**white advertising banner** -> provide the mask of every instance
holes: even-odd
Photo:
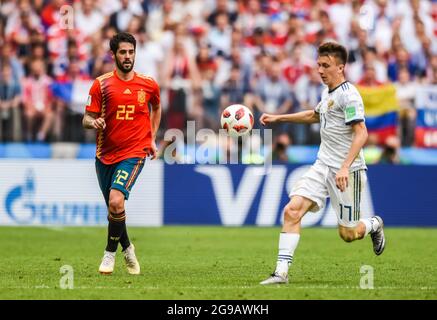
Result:
[[[0,225],[107,225],[107,208],[98,184],[95,168],[94,160],[45,160],[28,159],[24,160],[0,160]],[[153,161],[146,163],[131,192],[129,199],[126,203],[127,224],[141,226],[162,226],[163,218],[162,198],[163,194],[163,162]]]

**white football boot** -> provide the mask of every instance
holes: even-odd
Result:
[[[378,216],[375,216],[371,218],[373,219],[371,220],[376,219],[379,223],[379,225],[376,230],[372,231],[370,235],[373,243],[373,249],[375,254],[378,255],[382,254],[385,248],[386,242],[384,233],[383,229],[384,225],[382,218]]]
[[[117,253],[113,252],[105,251],[104,254],[102,261],[99,268],[99,272],[102,274],[112,274],[115,264],[115,254]]]
[[[261,285],[278,284],[288,284],[288,274],[281,274],[277,272],[273,272],[270,277],[260,283]]]
[[[135,275],[139,275],[140,273],[140,266],[135,254],[135,248],[133,244],[131,242],[130,246],[123,251],[125,263],[129,274]]]

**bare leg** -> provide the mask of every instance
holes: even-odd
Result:
[[[282,232],[287,233],[300,233],[301,225],[301,220],[304,215],[314,206],[314,202],[305,197],[297,196],[293,196],[289,203],[285,206],[284,211],[284,221],[282,229]]]
[[[384,224],[382,218],[378,216],[375,216],[370,218],[360,220],[356,227],[350,228],[339,225],[339,232],[340,236],[343,240],[347,242],[351,242],[355,240],[363,239],[367,234],[370,234],[372,239],[374,253],[379,256],[384,250],[386,242],[384,233],[383,228]]]

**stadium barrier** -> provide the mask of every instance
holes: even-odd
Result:
[[[94,143],[80,143],[65,142],[61,143],[0,143],[0,159],[94,159],[95,155],[96,147]],[[404,147],[400,149],[399,156],[402,164],[417,165],[437,165],[437,148],[426,148]],[[311,164],[316,160],[319,147],[318,145],[309,146],[299,145],[292,145],[287,148],[287,154],[290,164]],[[383,148],[373,146],[364,148],[364,153],[367,163],[376,164],[383,150]],[[185,145],[183,150],[179,150],[181,157],[186,157],[195,153],[199,146],[193,145]]]
[[[288,202],[288,193],[297,180],[307,169],[309,165],[273,165],[268,175],[263,175],[263,166],[229,165],[167,165],[160,161],[153,161],[146,164],[136,184],[126,205],[128,224],[138,226],[185,225],[217,225],[236,226],[247,225],[272,226],[281,224],[283,206]],[[0,164],[0,225],[74,225],[81,226],[106,224],[107,210],[97,182],[93,160],[1,159]],[[383,216],[386,226],[437,226],[437,189],[435,185],[437,178],[437,166],[404,166],[375,165],[369,166],[367,187],[362,197],[361,215],[367,216],[375,214]],[[307,214],[303,222],[304,226],[336,226],[336,218],[332,206],[328,203],[320,212]]]

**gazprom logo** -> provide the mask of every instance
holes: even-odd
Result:
[[[96,224],[106,224],[107,208],[99,202],[89,203],[49,201],[48,197],[40,199],[37,197],[38,191],[34,170],[30,169],[26,171],[24,179],[21,183],[12,187],[5,197],[4,209],[7,215],[12,222],[25,225],[30,224],[55,224],[60,225],[65,224],[72,225],[85,224],[83,225]]]
[[[29,170],[26,174],[25,180],[23,184],[13,187],[6,197],[5,204],[6,212],[8,216],[16,222],[21,224],[25,224],[30,223],[34,220],[36,211],[32,201],[35,189],[33,171]]]

